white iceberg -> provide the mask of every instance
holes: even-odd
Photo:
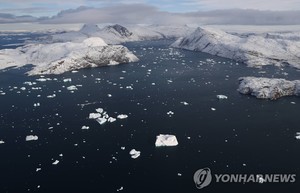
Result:
[[[59,162],[59,160],[55,160],[52,164],[53,165],[57,165]]]
[[[124,114],[121,114],[116,117],[119,119],[124,119],[128,118],[128,115]]]
[[[178,144],[178,143],[177,139],[175,135],[163,134],[161,134],[157,136],[156,139],[155,145],[156,147],[167,146],[177,146]]]
[[[217,98],[221,100],[224,99],[228,99],[228,97],[224,95],[217,95]]]
[[[135,159],[139,157],[141,153],[141,152],[134,149],[132,149],[129,153],[131,156],[131,158]]]
[[[90,113],[89,115],[89,119],[96,119],[101,117],[101,114],[99,113]]]
[[[97,118],[96,121],[101,125],[105,124],[107,121],[107,119],[105,118]]]
[[[297,132],[295,137],[296,139],[300,139],[300,132]]]
[[[5,142],[2,140],[0,140],[0,144],[4,144]]]
[[[256,98],[265,99],[270,99],[275,100],[281,97],[286,96],[290,96],[294,95],[299,96],[300,94],[300,80],[290,81],[283,79],[269,78],[247,77],[243,77],[239,78],[239,86],[238,91],[243,94],[247,94],[255,96]]]
[[[34,141],[38,140],[38,136],[34,135],[30,135],[26,136],[26,139],[24,140],[29,141]]]
[[[89,126],[82,126],[82,128],[80,129],[84,130],[88,130],[89,128]]]
[[[67,90],[72,91],[78,90],[78,88],[74,85],[67,87]]]

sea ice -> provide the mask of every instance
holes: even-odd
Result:
[[[55,160],[52,164],[53,165],[57,165],[59,162],[59,160]]]
[[[78,90],[78,88],[74,85],[67,87],[67,90],[72,91]]]
[[[224,99],[228,99],[228,97],[224,95],[217,95],[217,98],[221,100]]]
[[[141,152],[134,149],[132,149],[129,153],[131,156],[131,158],[135,159],[139,157],[141,153]]]
[[[165,146],[177,146],[178,144],[178,143],[177,139],[175,135],[163,134],[161,134],[157,136],[156,139],[155,145],[156,147]]]
[[[89,126],[82,126],[82,128],[80,129],[84,130],[88,130],[89,128]]]
[[[107,119],[105,118],[97,118],[96,121],[101,125],[102,125],[107,122]]]
[[[122,114],[121,114],[116,117],[119,119],[124,119],[128,118],[128,115]]]
[[[2,140],[0,140],[0,144],[4,144],[5,142]]]
[[[101,117],[101,114],[99,113],[90,113],[89,115],[89,119],[96,119]]]
[[[296,139],[300,139],[300,132],[297,132],[296,135],[295,139],[296,137]]]
[[[34,141],[38,140],[38,136],[34,135],[30,135],[26,136],[26,139],[24,140],[29,141]]]

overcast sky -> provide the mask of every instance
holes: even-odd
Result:
[[[188,23],[207,24],[300,24],[300,0],[205,0],[74,0],[70,1],[56,0],[0,0],[0,23],[21,23],[28,22],[51,23],[118,23],[165,24],[184,24]]]

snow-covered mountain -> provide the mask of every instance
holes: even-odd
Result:
[[[81,42],[70,42],[47,44],[29,44],[25,46],[14,49],[8,49],[0,50],[0,69],[14,66],[19,67],[28,64],[34,65],[34,68],[28,73],[29,75],[46,74],[60,74],[65,72],[88,67],[96,67],[110,65],[115,65],[121,63],[135,62],[139,59],[125,47],[120,45],[107,45],[102,38],[93,37],[84,40]]]
[[[300,95],[300,80],[290,81],[283,79],[268,78],[246,77],[243,77],[239,78],[239,86],[238,91],[243,94],[247,94],[251,95],[256,96],[256,98],[266,99],[270,99],[275,100],[281,97],[285,96]]]
[[[280,66],[288,64],[296,68],[300,68],[300,38],[297,38],[299,34],[295,33],[293,37],[291,34],[286,35],[278,33],[268,34],[270,35],[254,34],[246,36],[241,36],[234,34],[230,34],[223,31],[210,28],[197,28],[194,32],[189,35],[179,39],[171,45],[174,47],[197,51],[205,52],[210,54],[233,59],[240,62],[244,62],[250,66],[255,67],[266,65],[273,65]]]
[[[100,29],[97,25],[93,24],[86,24],[78,31],[69,32],[52,35],[46,39],[48,43],[49,42],[68,42],[66,41],[79,42],[90,37],[100,37],[109,44],[118,44],[126,42],[138,41],[147,40],[155,40],[169,38],[177,38],[182,37],[192,32],[194,29],[187,26],[160,26],[158,25],[148,26],[130,25],[125,27],[117,24],[105,26],[105,27]]]

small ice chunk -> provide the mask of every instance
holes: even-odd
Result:
[[[4,144],[5,142],[2,140],[0,140],[0,144]]]
[[[121,187],[118,189],[117,190],[117,191],[121,191],[125,188]]]
[[[68,79],[64,79],[63,82],[72,82],[72,79],[70,78],[66,78]]]
[[[89,115],[89,119],[96,119],[101,117],[101,114],[99,113],[90,113]]]
[[[56,96],[56,94],[52,94],[54,95],[48,95],[47,98],[55,98]]]
[[[101,125],[105,124],[107,121],[107,119],[105,118],[97,118],[96,121]]]
[[[300,139],[300,132],[297,132],[295,137],[296,139]]]
[[[167,115],[171,116],[175,114],[173,111],[169,111],[168,113],[167,111]]]
[[[89,126],[82,126],[82,128],[80,129],[84,130],[88,130],[89,128]]]
[[[290,103],[295,105],[296,103],[297,102],[292,102]]]
[[[216,111],[216,109],[215,108],[211,108],[212,111]]]
[[[135,159],[139,157],[141,153],[141,152],[134,149],[132,149],[129,153],[131,156],[131,158]]]
[[[119,119],[124,119],[128,118],[128,115],[124,114],[121,114],[116,117]]]
[[[38,140],[38,136],[34,135],[30,135],[26,136],[26,139],[24,140],[29,141],[34,141]]]
[[[97,107],[96,112],[101,113],[105,112],[104,111],[103,108],[98,108]]]
[[[125,147],[121,147],[121,150],[125,150]]]
[[[34,103],[34,107],[39,107],[40,105],[40,103]]]
[[[112,97],[112,95],[110,94],[106,95],[109,97]]]
[[[109,121],[111,123],[116,121],[116,119],[112,117],[109,117],[108,119],[108,123]]]
[[[26,87],[21,87],[20,89],[24,91],[26,90]]]
[[[180,103],[186,106],[190,104],[184,101],[182,102]]]
[[[156,139],[155,145],[156,147],[165,146],[177,146],[178,144],[178,143],[177,139],[175,135],[163,134],[161,134],[157,136]]]
[[[217,95],[217,98],[221,100],[224,99],[228,99],[228,97],[224,95]]]
[[[67,87],[67,90],[72,91],[78,90],[78,88],[74,85]]]
[[[41,171],[41,168],[36,168],[36,172]]]
[[[57,165],[59,162],[59,160],[55,160],[52,164],[53,165]]]

